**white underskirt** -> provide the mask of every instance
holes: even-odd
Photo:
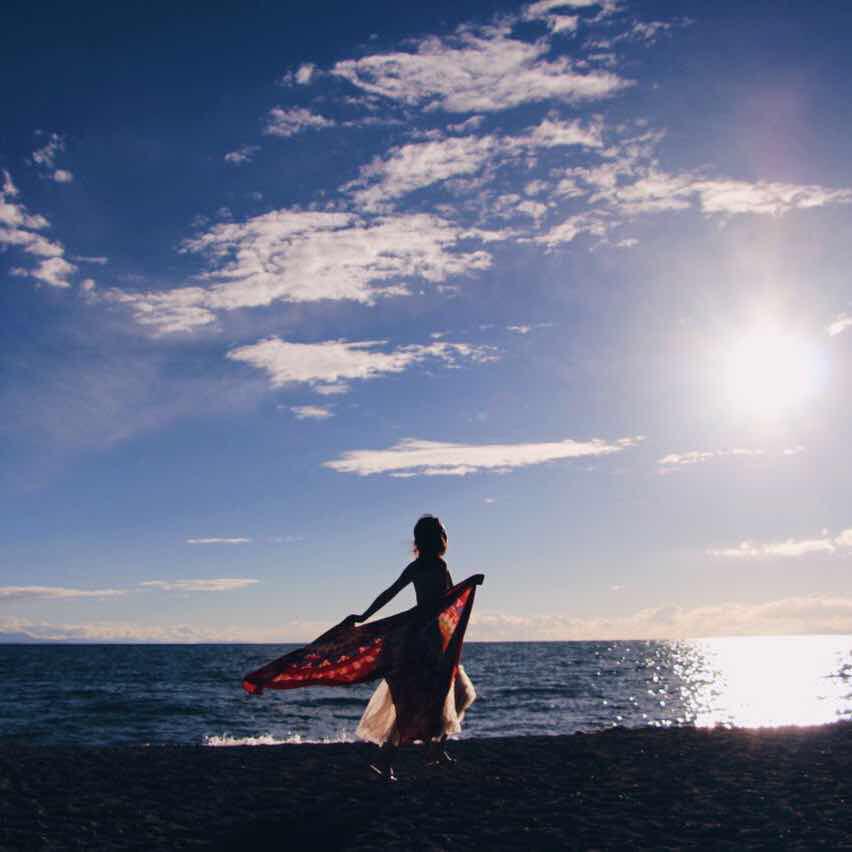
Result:
[[[398,745],[399,737],[396,722],[396,710],[387,681],[383,679],[374,692],[363,714],[356,731],[357,738],[380,745],[389,741]],[[457,677],[447,693],[443,708],[442,733],[448,735],[460,732],[464,713],[476,698],[476,692],[472,682],[463,667],[459,664]]]

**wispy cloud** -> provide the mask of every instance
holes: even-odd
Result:
[[[505,444],[464,444],[428,441],[408,438],[385,450],[354,450],[346,452],[338,459],[325,462],[324,466],[342,473],[352,473],[362,476],[387,473],[392,476],[439,475],[462,476],[483,471],[506,472],[514,469],[558,460],[607,455],[620,452],[637,444],[642,437],[627,437],[613,442],[597,439],[578,441],[567,439],[557,442]]]
[[[706,606],[690,607],[667,605],[646,608],[624,616],[575,617],[563,614],[520,614],[474,609],[467,635],[474,641],[550,640],[565,641],[673,639],[723,636],[805,634],[852,634],[852,597],[816,595],[783,598],[757,603],[743,603],[735,600]],[[261,642],[308,641],[328,628],[328,622],[292,620],[272,630],[243,626],[204,628],[185,624],[165,625],[105,621],[82,624],[56,624],[0,615],[0,634],[24,635],[35,640],[73,641],[194,643],[199,642]]]
[[[707,462],[714,459],[728,457],[761,457],[767,455],[764,449],[734,448],[725,450],[699,451],[691,451],[680,453],[670,453],[658,459],[657,464],[666,467],[690,465]]]
[[[287,109],[275,106],[269,113],[265,127],[263,132],[268,135],[287,138],[309,129],[319,129],[334,126],[335,121],[304,108],[298,107]]]
[[[777,557],[786,558],[795,558],[815,554],[830,554],[840,551],[852,550],[852,528],[841,531],[836,537],[824,532],[820,537],[805,539],[790,538],[783,540],[760,543],[746,540],[733,547],[707,549],[707,553],[712,556],[734,559],[764,559]]]
[[[852,632],[852,598],[836,596],[786,597],[755,604],[735,601],[696,607],[669,605],[646,608],[625,616],[603,617],[574,617],[563,615],[523,615],[501,612],[473,611],[468,635],[474,640],[552,640],[563,641],[670,639],[730,636],[802,634],[846,634]]]
[[[308,419],[319,420],[327,419],[333,416],[333,412],[328,406],[308,405],[291,406],[290,411],[300,420]]]
[[[185,543],[192,544],[202,544],[206,545],[215,544],[226,544],[230,545],[250,543],[253,539],[244,537],[207,537],[203,538],[188,538]]]
[[[225,162],[234,165],[242,165],[251,162],[255,154],[260,150],[258,145],[243,145],[238,148],[225,154],[224,157]]]
[[[506,330],[512,333],[524,336],[537,329],[553,327],[553,323],[549,322],[542,323],[520,324],[506,326]]]
[[[55,168],[57,156],[65,150],[66,142],[64,135],[56,133],[49,133],[45,144],[33,151],[29,162],[38,168],[41,176],[52,180],[58,183],[70,183],[75,179],[72,171],[62,168]]]
[[[171,580],[152,580],[139,583],[140,588],[154,588],[165,591],[196,592],[219,592],[236,590],[248,587],[259,582],[259,580],[250,578],[217,578],[213,579]]]
[[[69,279],[76,270],[75,266],[64,258],[64,248],[62,244],[46,237],[40,232],[49,228],[50,224],[46,218],[38,214],[31,214],[19,200],[20,193],[15,185],[9,172],[4,170],[2,174],[3,180],[0,190],[0,251],[5,247],[14,247],[31,256],[41,259],[34,268],[19,268],[18,274],[30,277],[55,287],[66,288],[70,286]]]
[[[385,341],[326,341],[318,343],[293,343],[272,337],[254,344],[230,350],[227,355],[229,359],[246,363],[267,373],[273,387],[299,383],[320,385],[320,389],[332,387],[336,392],[340,392],[340,382],[374,379],[383,375],[399,373],[418,363],[433,359],[451,367],[461,361],[486,362],[496,359],[494,348],[469,344],[437,341],[424,345],[404,345],[388,351],[381,350],[387,345]]]
[[[801,185],[767,181],[752,182],[727,178],[709,179],[690,173],[672,174],[650,167],[637,180],[599,189],[597,198],[605,201],[616,211],[628,215],[684,209],[696,203],[701,210],[708,214],[727,215],[750,214],[779,216],[797,209],[805,209],[852,201],[852,189],[834,189],[817,185]],[[576,176],[587,181],[592,176],[577,170]]]
[[[295,70],[285,73],[279,80],[279,85],[285,86],[302,85],[308,85],[315,77],[317,72],[316,65],[312,63],[304,63]]]
[[[466,136],[462,137],[450,137],[435,141],[408,144],[391,149],[385,159],[377,159],[363,168],[357,181],[347,185],[346,189],[358,186],[367,186],[353,193],[354,201],[367,210],[380,209],[386,206],[388,201],[452,177],[474,174],[494,155],[498,144],[492,136]]]
[[[630,82],[609,71],[588,70],[564,57],[551,60],[547,58],[550,48],[546,39],[528,42],[511,37],[511,23],[474,30],[468,27],[447,38],[426,38],[417,43],[413,52],[378,53],[358,59],[338,62],[332,69],[332,73],[347,80],[361,90],[409,105],[454,113],[499,111],[528,103],[557,100],[576,102],[607,98],[627,87]]]
[[[218,311],[267,306],[277,301],[302,302],[344,299],[371,305],[377,298],[407,294],[405,278],[438,284],[451,276],[458,276],[489,268],[493,259],[487,251],[461,249],[477,236],[437,216],[425,214],[400,214],[367,221],[350,213],[308,211],[279,209],[239,223],[221,223],[183,244],[183,251],[208,255],[212,268],[200,280],[210,285],[149,292],[108,291],[104,299],[130,306],[138,322],[161,334],[189,331],[214,322]]]
[[[575,238],[583,234],[588,234],[600,237],[605,236],[610,227],[610,221],[603,215],[596,213],[581,213],[569,217],[561,223],[551,228],[545,233],[531,239],[532,241],[552,248],[560,244],[572,242]]]
[[[344,191],[358,190],[352,193],[354,201],[366,210],[388,209],[389,202],[415,191],[449,179],[477,174],[487,165],[492,169],[502,162],[537,149],[565,146],[577,146],[594,149],[602,146],[603,125],[599,117],[587,122],[576,119],[564,122],[555,116],[551,116],[521,135],[446,136],[391,148],[384,157],[377,158],[361,169],[358,178],[343,187]]]
[[[4,602],[20,602],[32,600],[91,598],[104,598],[122,596],[128,593],[124,590],[110,589],[85,589],[49,586],[4,586],[0,587],[0,605]]]
[[[845,313],[841,313],[827,326],[826,331],[831,336],[835,336],[843,332],[852,327],[852,314]]]
[[[147,625],[129,622],[104,621],[80,624],[59,624],[16,617],[0,617],[0,634],[13,633],[16,637],[23,636],[30,640],[40,641],[97,642],[151,642],[186,643],[228,641],[240,641],[234,631],[202,629],[187,624],[167,625]],[[240,637],[244,639],[252,639],[252,631],[246,629]],[[257,636],[262,642],[264,637]]]
[[[63,135],[54,132],[48,134],[46,143],[32,152],[31,159],[32,163],[47,170],[52,170],[55,165],[56,158],[65,148],[66,143]]]

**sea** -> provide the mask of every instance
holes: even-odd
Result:
[[[613,727],[730,726],[755,727],[826,724],[852,718],[852,636],[746,637],[674,641],[466,643],[462,660],[479,696],[466,718],[462,738],[566,734],[598,731]],[[0,743],[51,745],[142,745],[193,744],[213,747],[353,741],[357,722],[376,684],[341,687],[315,687],[250,696],[241,689],[241,675],[296,647],[291,645],[130,645],[0,644]]]

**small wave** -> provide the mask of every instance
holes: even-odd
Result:
[[[213,747],[252,746],[262,746],[296,744],[326,744],[355,742],[355,738],[349,733],[343,732],[334,737],[306,738],[299,734],[294,734],[281,738],[268,734],[244,737],[234,737],[226,734],[220,735],[208,735],[203,737],[203,745]]]
[[[307,707],[356,707],[362,709],[366,703],[365,698],[335,697],[314,698],[308,697],[300,701],[297,700],[292,703]]]

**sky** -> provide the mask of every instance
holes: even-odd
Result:
[[[0,637],[107,641],[304,641],[368,604],[411,560],[411,529],[421,513],[437,513],[448,527],[452,577],[486,574],[468,633],[471,640],[628,639],[752,634],[852,633],[852,457],[848,425],[852,420],[852,210],[850,9],[843,4],[595,1],[273,4],[216,4],[10,3],[1,35],[0,230]],[[410,588],[386,612],[414,604]]]

